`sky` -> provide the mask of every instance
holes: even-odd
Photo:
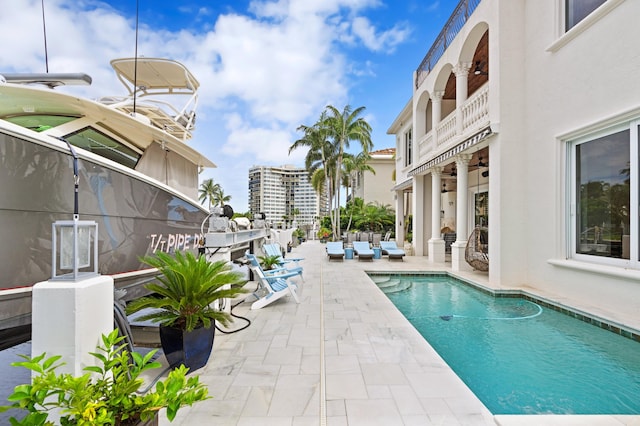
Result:
[[[49,72],[85,72],[93,78],[92,86],[57,89],[95,98],[126,93],[109,64],[111,59],[134,56],[136,49],[136,20],[138,24],[138,56],[172,58],[186,65],[201,83],[195,135],[188,143],[215,163],[218,167],[201,172],[200,181],[211,178],[222,186],[236,212],[248,211],[248,169],[255,165],[281,166],[288,163],[303,168],[305,150],[288,151],[291,144],[303,135],[296,130],[301,125],[313,125],[328,104],[342,110],[347,104],[354,108],[365,107],[363,116],[372,127],[374,150],[395,147],[395,137],[385,133],[412,96],[412,76],[459,0],[140,0],[0,0],[0,72],[45,72],[47,62]],[[47,46],[45,59],[43,15]],[[357,144],[352,144],[350,152],[359,152]]]

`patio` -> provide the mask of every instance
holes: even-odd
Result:
[[[233,314],[248,318],[252,323],[247,329],[233,334],[216,333],[213,352],[207,366],[197,372],[208,386],[211,399],[181,410],[172,424],[181,425],[329,425],[333,426],[384,425],[483,425],[593,424],[604,425],[640,424],[640,417],[633,416],[493,416],[425,341],[367,276],[365,271],[425,271],[430,269],[425,257],[406,256],[404,262],[389,262],[386,257],[369,262],[350,260],[329,263],[322,243],[309,241],[294,249],[290,256],[306,258],[302,263],[305,281],[301,283],[301,304],[285,298],[262,309],[251,311],[249,303],[241,303],[233,310]],[[474,281],[486,285],[486,274],[472,274]],[[238,318],[233,325],[239,329],[246,323]],[[253,289],[256,284],[248,283],[248,288]],[[169,424],[165,417],[160,424]]]

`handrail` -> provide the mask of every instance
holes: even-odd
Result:
[[[478,5],[483,0],[461,0],[458,4],[447,22],[419,66],[416,72],[416,88],[418,88],[426,78],[429,73],[442,56],[446,50]]]

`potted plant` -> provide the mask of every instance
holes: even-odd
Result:
[[[13,405],[0,407],[0,413],[15,408],[28,412],[20,421],[13,416],[10,420],[12,425],[53,425],[49,415],[53,417],[57,414],[61,425],[114,425],[118,426],[133,425],[157,425],[158,411],[165,407],[168,420],[172,422],[181,407],[209,398],[206,386],[199,382],[199,376],[186,378],[188,369],[183,366],[171,371],[165,379],[157,382],[154,389],[144,392],[141,388],[144,380],[139,375],[147,370],[160,367],[160,362],[151,362],[156,350],[144,355],[127,351],[117,329],[102,337],[102,343],[92,355],[98,360],[97,365],[85,367],[86,374],[78,377],[68,373],[59,373],[55,370],[63,364],[58,362],[61,356],[52,356],[48,358],[43,354],[33,358],[23,355],[24,361],[11,363],[12,365],[26,368],[32,371],[32,383],[16,386],[13,393],[8,399]]]
[[[317,235],[318,237],[322,243],[325,243],[330,236],[331,235],[331,231],[328,229],[323,227],[318,230]]]
[[[299,244],[300,244],[305,241],[305,237],[306,235],[305,231],[299,228],[297,228],[293,233],[293,237],[297,239],[298,243]]]
[[[230,263],[223,261],[210,262],[203,256],[196,256],[188,251],[184,253],[177,251],[174,256],[161,252],[156,253],[155,257],[149,256],[142,258],[142,262],[158,269],[161,274],[155,282],[145,285],[153,294],[131,301],[127,307],[128,315],[145,309],[151,310],[139,317],[141,321],[149,320],[160,323],[159,327],[161,344],[168,362],[172,366],[184,364],[192,371],[202,367],[206,364],[211,352],[215,333],[215,321],[227,326],[232,320],[230,314],[217,308],[213,303],[226,298],[232,298],[245,291],[242,287],[246,282],[242,273],[231,270]]]
[[[266,255],[264,256],[259,256],[258,259],[264,271],[265,270],[269,270],[278,268],[280,264],[281,258],[281,256],[277,255]]]

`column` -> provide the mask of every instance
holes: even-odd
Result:
[[[434,167],[431,169],[432,179],[432,186],[431,190],[432,194],[432,212],[431,237],[428,242],[429,263],[445,263],[445,245],[444,240],[440,237],[441,211],[441,180],[442,167]]]
[[[399,247],[403,246],[405,238],[404,231],[404,225],[405,227],[404,218],[405,214],[404,209],[404,191],[400,190],[401,191],[396,191],[396,210],[395,233],[395,239]]]
[[[425,248],[424,239],[424,220],[425,222],[424,213],[424,175],[417,175],[413,177],[413,211],[413,240],[414,254],[417,256],[424,256],[424,246]]]
[[[452,270],[459,271],[472,270],[471,266],[465,261],[465,252],[468,234],[468,196],[469,192],[468,187],[468,164],[472,157],[472,154],[459,154],[456,158],[457,177],[456,212],[456,241],[452,244],[451,249]]]
[[[453,68],[456,78],[456,133],[459,135],[463,134],[464,130],[463,121],[463,111],[462,107],[468,97],[468,73],[472,63],[459,63]]]
[[[433,146],[437,148],[438,142],[438,136],[437,127],[442,117],[441,109],[442,107],[442,100],[444,95],[444,91],[436,91],[431,95],[432,103],[432,122]]]

